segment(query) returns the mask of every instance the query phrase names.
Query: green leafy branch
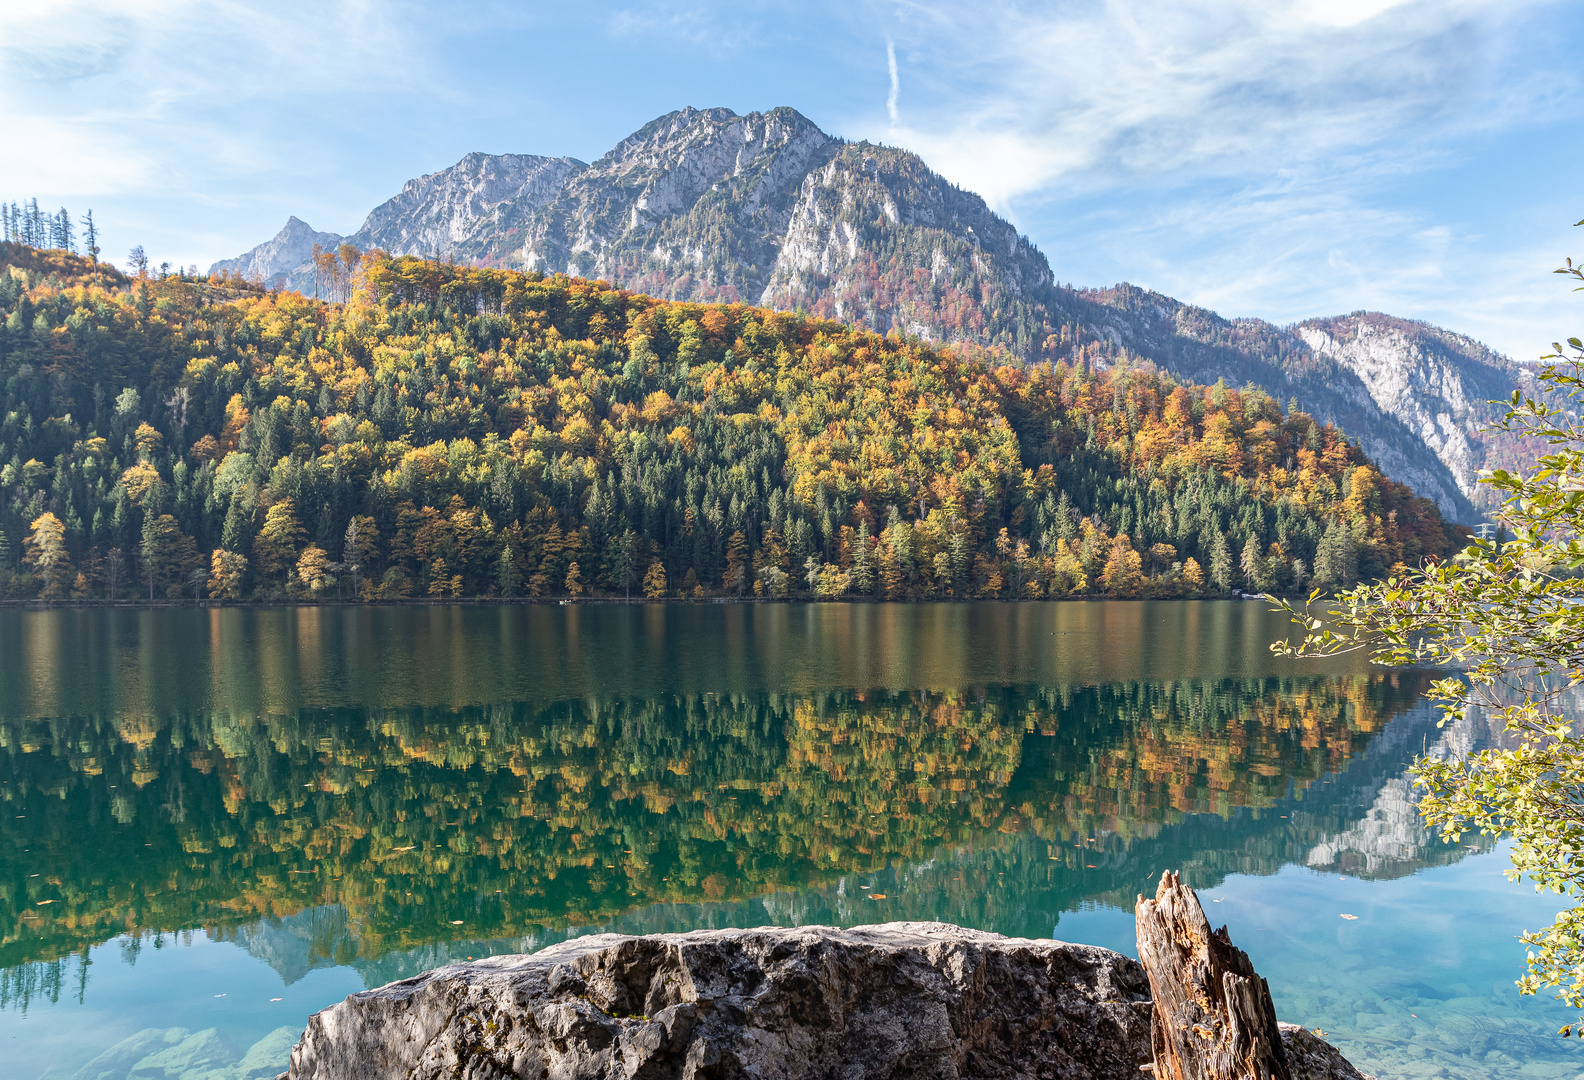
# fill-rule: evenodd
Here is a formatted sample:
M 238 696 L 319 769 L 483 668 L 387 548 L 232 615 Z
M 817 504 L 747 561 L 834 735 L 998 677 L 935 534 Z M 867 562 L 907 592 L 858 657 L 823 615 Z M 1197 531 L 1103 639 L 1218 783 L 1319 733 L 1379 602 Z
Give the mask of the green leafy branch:
M 1303 630 L 1300 637 L 1271 645 L 1278 656 L 1319 657 L 1364 651 L 1377 665 L 1437 667 L 1453 673 L 1432 683 L 1429 694 L 1442 711 L 1441 723 L 1481 711 L 1505 728 L 1506 744 L 1467 756 L 1441 760 L 1422 758 L 1414 766 L 1421 815 L 1451 843 L 1474 831 L 1493 836 L 1511 835 L 1514 845 L 1508 877 L 1569 898 L 1572 903 L 1550 926 L 1523 934 L 1528 970 L 1516 985 L 1526 995 L 1551 987 L 1569 1007 L 1584 1011 L 1584 738 L 1575 731 L 1584 667 L 1584 433 L 1576 403 L 1584 390 L 1584 342 L 1576 337 L 1555 344 L 1538 376 L 1543 389 L 1532 396 L 1516 390 L 1497 429 L 1543 441 L 1550 447 L 1525 474 L 1495 469 L 1480 479 L 1504 494 L 1497 538 L 1474 540 L 1456 556 L 1380 582 L 1364 584 L 1323 600 L 1318 590 L 1301 604 L 1270 598 Z M 1557 271 L 1584 282 L 1584 268 L 1569 262 Z M 1584 1020 L 1562 1027 L 1562 1034 L 1584 1033 Z

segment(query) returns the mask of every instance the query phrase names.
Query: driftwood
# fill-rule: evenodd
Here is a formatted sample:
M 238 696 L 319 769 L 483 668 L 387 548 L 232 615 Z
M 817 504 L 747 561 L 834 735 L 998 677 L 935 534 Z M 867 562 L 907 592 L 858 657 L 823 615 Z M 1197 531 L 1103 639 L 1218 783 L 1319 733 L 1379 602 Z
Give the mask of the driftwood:
M 1225 926 L 1213 934 L 1195 892 L 1182 885 L 1176 873 L 1164 872 L 1153 901 L 1139 896 L 1136 914 L 1137 951 L 1148 975 L 1154 1001 L 1151 1030 L 1155 1080 L 1293 1080 L 1267 982 L 1256 973 L 1247 955 L 1232 945 Z

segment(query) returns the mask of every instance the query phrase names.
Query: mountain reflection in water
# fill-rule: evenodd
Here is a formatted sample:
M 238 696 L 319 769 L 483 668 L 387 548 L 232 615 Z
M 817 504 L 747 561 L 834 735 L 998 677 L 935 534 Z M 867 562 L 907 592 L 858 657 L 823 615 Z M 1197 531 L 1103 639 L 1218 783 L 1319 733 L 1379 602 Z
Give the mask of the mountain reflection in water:
M 1276 673 L 1264 645 L 1283 628 L 1269 613 L 1228 603 L 909 607 L 490 609 L 6 613 L 0 623 L 27 661 L 0 673 L 0 1002 L 80 994 L 88 947 L 121 935 L 132 960 L 144 942 L 201 928 L 269 959 L 288 981 L 318 964 L 353 964 L 374 984 L 459 956 L 531 947 L 592 926 L 642 931 L 751 923 L 942 919 L 1021 935 L 1046 936 L 1064 912 L 1093 901 L 1125 907 L 1167 866 L 1197 885 L 1300 863 L 1387 876 L 1459 854 L 1377 807 L 1415 751 L 1437 737 L 1418 673 Z M 883 909 L 855 887 L 856 876 L 890 899 Z
M 846 909 L 828 887 L 848 874 L 956 870 L 928 891 L 935 909 L 904 914 L 1042 934 L 1076 901 L 1127 902 L 1161 866 L 1184 866 L 1206 875 L 1269 871 L 1304 860 L 1357 822 L 1386 775 L 1351 784 L 1345 768 L 1419 693 L 1417 678 L 1314 677 L 988 689 L 959 693 L 767 695 L 379 711 L 339 710 L 244 718 L 198 714 L 161 720 L 5 720 L 1 761 L 9 818 L 0 828 L 7 860 L 32 869 L 0 899 L 0 965 L 54 959 L 120 933 L 230 927 L 335 905 L 341 924 L 315 952 L 329 961 L 367 961 L 460 936 L 501 940 L 610 921 L 651 906 L 740 901 L 772 892 L 802 895 L 798 921 L 861 921 L 874 913 Z M 699 917 L 676 911 L 666 925 L 697 925 Z M 996 910 L 1001 896 L 1015 897 L 1019 911 Z

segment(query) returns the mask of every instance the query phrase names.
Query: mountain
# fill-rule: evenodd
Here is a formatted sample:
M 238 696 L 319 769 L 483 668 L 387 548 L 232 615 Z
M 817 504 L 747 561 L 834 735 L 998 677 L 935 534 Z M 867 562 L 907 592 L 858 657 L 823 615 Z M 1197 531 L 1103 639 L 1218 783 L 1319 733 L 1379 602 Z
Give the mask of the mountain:
M 1103 364 L 1125 355 L 1145 358 L 1187 381 L 1256 385 L 1279 397 L 1295 397 L 1306 410 L 1347 430 L 1387 474 L 1435 501 L 1446 515 L 1462 521 L 1476 520 L 1494 501 L 1477 482 L 1479 469 L 1512 466 L 1525 459 L 1526 448 L 1511 437 L 1480 430 L 1500 419 L 1503 410 L 1489 402 L 1507 398 L 1516 385 L 1534 390 L 1533 372 L 1467 337 L 1422 323 L 1365 311 L 1281 328 L 1257 319 L 1229 319 L 1159 294 L 1124 284 L 1110 289 L 1082 291 L 1081 333 L 1095 336 L 1092 359 Z
M 740 117 L 726 109 L 682 110 L 649 123 L 568 182 L 556 201 L 538 210 L 527 223 L 518 257 L 527 268 L 611 280 L 661 298 L 758 301 L 770 278 L 805 177 L 828 162 L 841 144 L 796 112 L 786 108 Z
M 1371 312 L 1357 312 L 1350 316 L 1306 321 L 1293 329 L 1316 355 L 1337 361 L 1365 387 L 1377 407 L 1412 431 L 1447 466 L 1463 493 L 1482 509 L 1492 509 L 1497 501 L 1475 482 L 1480 469 L 1511 468 L 1533 460 L 1541 450 L 1507 434 L 1485 430 L 1502 418 L 1505 401 L 1516 386 L 1531 394 L 1539 390 L 1534 368 L 1517 364 L 1469 337 L 1423 323 Z
M 522 217 L 554 200 L 570 176 L 588 167 L 575 159 L 472 153 L 452 167 L 408 181 L 399 194 L 374 209 L 357 232 L 347 235 L 314 231 L 294 215 L 273 239 L 236 258 L 216 263 L 209 272 L 227 271 L 248 279 L 308 292 L 314 287 L 314 274 L 310 258 L 314 243 L 329 251 L 349 242 L 362 250 L 379 248 L 398 254 L 437 255 L 493 263 L 503 261 L 503 243 L 520 230 Z
M 276 236 L 239 257 L 215 263 L 210 269 L 210 274 L 227 273 L 250 280 L 297 286 L 291 279 L 294 272 L 309 261 L 314 243 L 326 249 L 340 245 L 345 239 L 337 234 L 316 231 L 293 215 Z M 307 272 L 311 282 L 311 269 Z
M 349 241 L 362 249 L 376 248 L 411 254 L 444 254 L 458 258 L 494 262 L 503 261 L 510 238 L 517 234 L 527 216 L 556 199 L 571 178 L 588 168 L 577 159 L 472 153 L 450 168 L 408 182 L 400 194 L 375 209 Z
M 1520 459 L 1523 450 L 1478 430 L 1499 414 L 1484 403 L 1529 380 L 1528 370 L 1468 338 L 1425 324 L 1365 312 L 1281 327 L 1255 319 L 1232 319 L 1126 283 L 1108 289 L 1075 289 L 1058 284 L 1045 257 L 979 197 L 946 181 L 910 151 L 832 138 L 793 108 L 740 116 L 725 108 L 681 109 L 650 122 L 590 165 L 571 158 L 470 154 L 453 167 L 412 180 L 348 237 L 314 231 L 294 217 L 276 239 L 216 266 L 302 290 L 314 288 L 308 248 L 350 242 L 360 248 L 602 279 L 631 290 L 673 300 L 745 302 L 821 315 L 882 332 L 896 331 L 973 350 L 991 349 L 1025 360 L 1081 359 L 1094 366 L 1150 361 L 1182 380 L 1259 386 L 1356 435 L 1367 454 L 1456 519 L 1474 521 L 1488 503 L 1475 483 L 1479 469 Z

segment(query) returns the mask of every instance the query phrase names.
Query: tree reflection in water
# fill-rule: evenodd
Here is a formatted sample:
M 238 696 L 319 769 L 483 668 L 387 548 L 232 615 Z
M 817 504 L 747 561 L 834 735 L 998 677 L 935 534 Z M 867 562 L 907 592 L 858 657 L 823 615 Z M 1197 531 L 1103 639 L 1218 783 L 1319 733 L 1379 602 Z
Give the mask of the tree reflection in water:
M 118 935 L 208 928 L 212 934 L 332 905 L 342 911 L 312 950 L 316 958 L 363 962 L 455 939 L 516 939 L 616 920 L 658 905 L 732 904 L 768 894 L 810 894 L 815 909 L 849 922 L 817 895 L 850 874 L 938 874 L 931 916 L 985 923 L 998 895 L 1038 896 L 1046 933 L 1064 898 L 1130 902 L 1143 870 L 1166 853 L 1214 872 L 1275 870 L 1317 839 L 1360 815 L 1357 806 L 1268 814 L 1319 780 L 1344 768 L 1422 689 L 1418 675 L 1373 675 L 962 689 L 958 692 L 694 695 L 655 699 L 392 710 L 303 710 L 289 715 L 18 719 L 0 721 L 0 857 L 11 866 L 0 878 L 0 964 L 14 969 L 5 996 L 57 995 L 71 977 L 34 968 Z

